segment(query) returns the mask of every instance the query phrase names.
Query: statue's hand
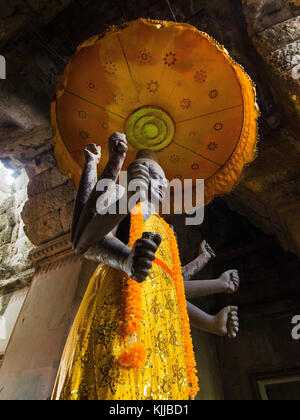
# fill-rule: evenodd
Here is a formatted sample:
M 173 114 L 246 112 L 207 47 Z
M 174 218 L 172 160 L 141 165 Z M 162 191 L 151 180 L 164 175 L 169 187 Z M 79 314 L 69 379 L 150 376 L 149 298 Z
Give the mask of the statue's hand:
M 132 249 L 128 258 L 127 265 L 127 274 L 133 279 L 140 283 L 144 282 L 149 275 L 153 262 L 156 258 L 155 255 L 161 243 L 161 236 L 151 232 L 144 232 L 142 238 L 136 241 Z
M 206 241 L 203 241 L 200 246 L 200 255 L 204 255 L 202 256 L 208 261 L 215 258 L 216 257 L 215 253 Z
M 84 152 L 85 161 L 88 162 L 95 162 L 96 160 L 97 165 L 100 161 L 101 157 L 101 147 L 96 145 L 97 144 L 90 144 L 85 147 Z
M 110 136 L 108 143 L 109 154 L 109 158 L 111 159 L 115 157 L 118 157 L 125 158 L 128 148 L 127 142 L 126 135 L 121 133 L 116 132 Z

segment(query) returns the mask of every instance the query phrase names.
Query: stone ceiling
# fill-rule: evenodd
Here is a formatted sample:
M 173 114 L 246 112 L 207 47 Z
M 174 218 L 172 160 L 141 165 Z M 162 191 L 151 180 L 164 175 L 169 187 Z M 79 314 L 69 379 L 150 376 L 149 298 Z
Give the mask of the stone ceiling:
M 74 196 L 74 189 L 70 181 L 59 174 L 56 167 L 49 123 L 49 104 L 55 93 L 57 83 L 68 61 L 74 53 L 77 45 L 95 33 L 101 33 L 109 26 L 140 17 L 146 17 L 187 22 L 210 34 L 226 47 L 234 58 L 244 66 L 257 84 L 259 105 L 261 110 L 259 153 L 256 162 L 247 168 L 239 186 L 226 200 L 232 208 L 244 215 L 263 231 L 277 235 L 285 249 L 295 252 L 300 256 L 300 187 L 299 174 L 300 138 L 300 0 L 176 0 L 118 0 L 97 2 L 93 0 L 55 0 L 50 1 L 34 0 L 7 0 L 0 5 L 0 53 L 6 57 L 8 80 L 0 82 L 0 157 L 17 159 L 23 163 L 29 176 L 29 199 L 24 208 L 23 218 L 27 235 L 34 244 L 38 245 L 68 231 L 70 227 L 70 217 Z

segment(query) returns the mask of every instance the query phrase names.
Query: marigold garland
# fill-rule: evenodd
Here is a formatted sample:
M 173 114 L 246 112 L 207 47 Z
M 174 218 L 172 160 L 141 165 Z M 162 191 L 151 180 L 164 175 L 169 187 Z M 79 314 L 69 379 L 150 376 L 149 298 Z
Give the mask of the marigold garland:
M 173 261 L 173 272 L 161 261 L 157 258 L 154 262 L 167 270 L 171 274 L 174 281 L 181 318 L 184 340 L 185 353 L 189 387 L 189 393 L 191 397 L 195 397 L 199 391 L 198 380 L 189 319 L 185 294 L 183 277 L 182 276 L 182 270 L 177 241 L 173 231 L 169 225 L 158 215 L 156 215 L 162 222 L 166 230 L 170 243 L 171 252 Z M 142 316 L 142 284 L 136 282 L 128 276 L 126 276 L 124 290 L 124 302 L 122 314 L 122 333 L 124 337 L 129 337 L 140 332 Z M 125 349 L 118 359 L 118 363 L 123 366 L 129 368 L 139 368 L 143 366 L 144 355 L 146 351 L 142 343 L 136 343 Z M 143 217 L 142 204 L 139 204 L 132 213 L 131 218 L 130 238 L 129 247 L 132 248 L 135 242 L 142 237 L 144 222 Z
M 147 358 L 147 352 L 144 345 L 136 343 L 132 343 L 126 350 L 124 350 L 120 356 L 117 361 L 118 364 L 124 368 L 130 369 L 133 368 L 137 369 L 141 368 L 145 365 Z
M 124 303 L 123 307 L 121 332 L 124 337 L 129 337 L 135 333 L 139 333 L 141 327 L 142 313 L 142 285 L 126 275 L 125 278 L 125 285 L 123 293 L 124 297 Z M 143 226 L 144 222 L 143 217 L 142 204 L 140 203 L 133 211 L 131 215 L 130 240 L 128 245 L 131 249 L 136 241 L 142 237 L 143 231 Z
M 173 275 L 181 317 L 184 339 L 185 353 L 188 378 L 188 382 L 190 386 L 190 390 L 189 392 L 191 397 L 195 397 L 199 391 L 198 379 L 191 333 L 190 323 L 187 309 L 187 305 L 185 293 L 184 284 L 182 273 L 182 267 L 176 238 L 174 233 L 170 226 L 158 215 L 164 225 L 170 241 L 170 245 L 173 262 Z

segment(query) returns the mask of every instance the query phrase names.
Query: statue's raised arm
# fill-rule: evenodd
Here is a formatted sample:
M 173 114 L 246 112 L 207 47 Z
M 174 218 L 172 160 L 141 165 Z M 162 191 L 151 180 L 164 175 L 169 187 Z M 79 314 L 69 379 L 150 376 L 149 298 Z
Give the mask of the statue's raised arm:
M 85 164 L 83 170 L 77 195 L 73 220 L 72 239 L 74 248 L 81 251 L 85 250 L 94 243 L 95 233 L 90 225 L 93 220 L 97 215 L 97 202 L 101 196 L 105 195 L 106 191 L 97 191 L 97 167 L 101 157 L 101 148 L 91 143 L 84 150 Z M 119 133 L 115 133 L 110 136 L 108 143 L 109 155 L 109 160 L 105 168 L 98 181 L 103 180 L 107 180 L 114 184 L 117 181 L 125 159 L 128 148 L 127 144 L 126 135 Z M 119 218 L 113 227 L 107 231 L 104 227 L 104 219 L 102 218 L 98 220 L 97 229 L 97 240 L 104 238 L 113 228 L 120 223 Z M 77 246 L 81 243 L 81 247 Z
M 120 224 L 127 214 L 108 214 L 98 214 L 97 209 L 97 202 L 100 198 L 102 202 L 111 200 L 112 190 L 97 191 L 97 166 L 101 157 L 101 149 L 95 145 L 91 144 L 84 149 L 85 163 L 76 200 L 73 225 L 74 239 L 74 248 L 86 258 L 106 265 L 112 268 L 122 271 L 138 282 L 143 282 L 148 276 L 161 240 L 160 236 L 149 232 L 144 232 L 143 236 L 136 241 L 131 249 L 111 233 Z M 109 161 L 98 181 L 104 180 L 110 182 L 113 189 L 118 178 L 126 156 L 127 148 L 126 135 L 115 132 L 109 139 Z M 138 179 L 143 183 L 145 188 L 148 189 L 150 179 L 148 166 L 136 162 L 129 169 L 129 180 Z

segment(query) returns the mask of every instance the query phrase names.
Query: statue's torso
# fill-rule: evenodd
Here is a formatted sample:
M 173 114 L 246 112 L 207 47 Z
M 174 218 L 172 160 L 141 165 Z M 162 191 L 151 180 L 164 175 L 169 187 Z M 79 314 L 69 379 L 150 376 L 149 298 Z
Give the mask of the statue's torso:
M 172 254 L 168 235 L 164 225 L 158 216 L 154 215 L 144 223 L 143 232 L 151 231 L 161 235 L 162 242 L 156 255 L 167 267 L 168 271 L 159 264 L 154 264 L 149 276 L 142 286 L 142 310 L 143 314 L 142 327 L 138 337 L 147 350 L 147 360 L 145 366 L 140 369 L 125 369 L 117 365 L 116 361 L 121 352 L 125 349 L 129 341 L 134 341 L 138 338 L 133 336 L 129 340 L 122 337 L 119 332 L 121 319 L 120 312 L 123 300 L 122 289 L 122 274 L 103 265 L 99 266 L 92 278 L 70 334 L 63 358 L 54 394 L 54 398 L 71 399 L 110 399 L 114 400 L 159 399 L 189 399 L 184 342 L 181 318 L 174 282 L 170 273 L 173 268 Z

